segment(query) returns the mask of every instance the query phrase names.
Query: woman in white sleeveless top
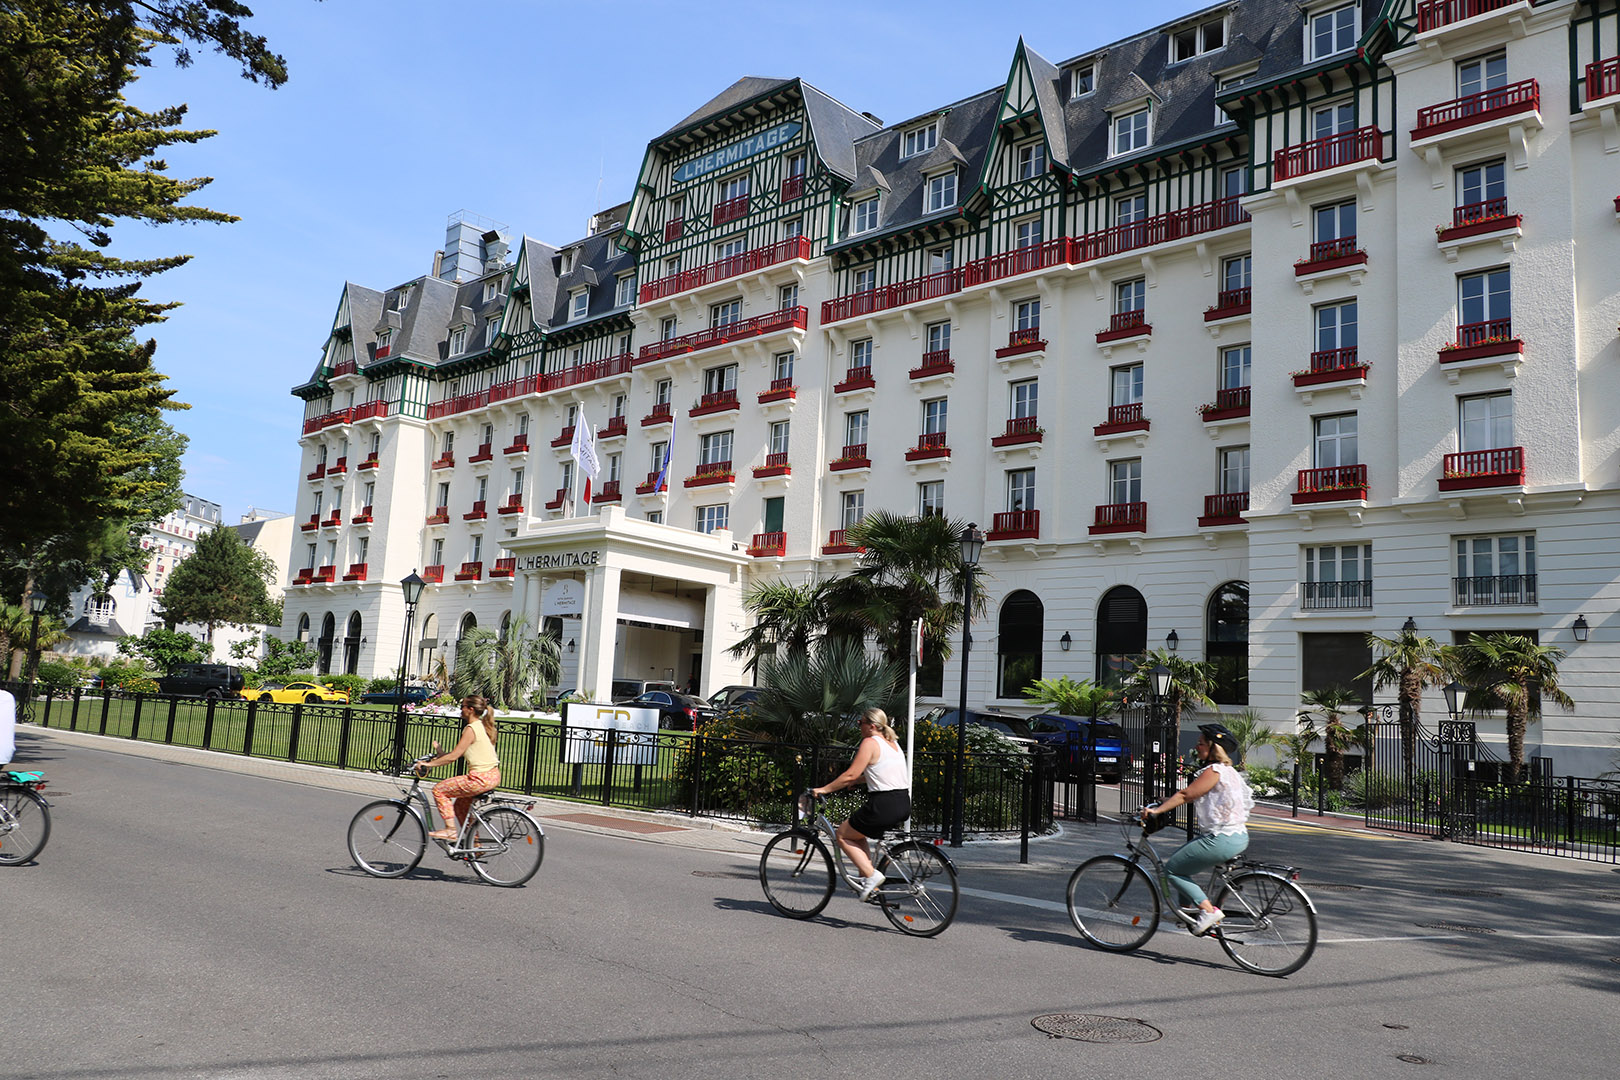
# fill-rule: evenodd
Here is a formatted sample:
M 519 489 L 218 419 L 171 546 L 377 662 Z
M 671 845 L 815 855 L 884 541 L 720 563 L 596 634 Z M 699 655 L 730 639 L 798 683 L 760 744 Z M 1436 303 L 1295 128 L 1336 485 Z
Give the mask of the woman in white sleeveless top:
M 868 793 L 866 802 L 846 821 L 838 826 L 836 836 L 840 847 L 861 875 L 860 899 L 868 900 L 884 880 L 884 875 L 876 871 L 870 857 L 868 838 L 880 838 L 885 831 L 910 818 L 911 808 L 906 760 L 896 734 L 883 710 L 870 707 L 859 722 L 862 739 L 855 758 L 847 770 L 828 784 L 811 790 L 818 796 L 842 790 L 864 782 Z

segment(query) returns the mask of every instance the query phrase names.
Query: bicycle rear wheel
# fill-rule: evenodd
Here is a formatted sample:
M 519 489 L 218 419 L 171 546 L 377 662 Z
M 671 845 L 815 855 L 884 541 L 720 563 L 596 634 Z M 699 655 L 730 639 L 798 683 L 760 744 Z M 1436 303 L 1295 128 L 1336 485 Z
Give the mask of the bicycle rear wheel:
M 790 830 L 776 836 L 766 845 L 760 861 L 759 876 L 766 898 L 779 912 L 792 918 L 807 919 L 819 914 L 829 902 L 835 886 L 832 859 L 824 844 L 813 834 L 804 830 Z
M 1156 930 L 1160 914 L 1160 900 L 1149 876 L 1139 865 L 1119 856 L 1107 855 L 1093 858 L 1081 864 L 1070 878 L 1066 894 L 1069 917 L 1081 935 L 1099 948 L 1119 952 L 1131 951 L 1143 945 Z
M 931 844 L 918 841 L 906 841 L 889 850 L 889 857 L 879 869 L 886 873 L 887 879 L 878 894 L 885 915 L 894 926 L 908 934 L 925 937 L 940 934 L 953 920 L 958 907 L 959 889 L 956 872 L 947 857 Z
M 1310 959 L 1317 941 L 1317 920 L 1312 902 L 1295 883 L 1279 875 L 1263 872 L 1233 874 L 1214 902 L 1226 915 L 1214 932 L 1224 951 L 1241 967 L 1259 974 L 1280 977 L 1297 971 Z
M 472 869 L 484 882 L 503 887 L 514 887 L 524 884 L 538 871 L 544 856 L 544 836 L 539 824 L 527 814 L 513 807 L 498 806 L 474 811 L 474 824 L 470 834 L 470 842 L 480 850 L 469 857 Z
M 396 878 L 407 874 L 418 865 L 426 849 L 426 831 L 421 821 L 406 803 L 393 800 L 381 800 L 366 805 L 352 818 L 347 835 L 347 848 L 357 866 L 370 875 L 382 878 Z
M 7 786 L 0 789 L 0 865 L 18 865 L 32 861 L 43 849 L 50 836 L 51 824 L 48 807 L 44 799 L 31 789 L 23 786 Z

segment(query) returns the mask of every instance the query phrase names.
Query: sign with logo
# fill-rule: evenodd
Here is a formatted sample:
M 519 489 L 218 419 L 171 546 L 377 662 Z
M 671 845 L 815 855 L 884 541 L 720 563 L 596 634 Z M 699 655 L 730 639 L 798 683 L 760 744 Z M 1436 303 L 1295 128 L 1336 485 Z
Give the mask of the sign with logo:
M 552 582 L 542 593 L 541 615 L 547 616 L 581 615 L 584 605 L 584 590 L 582 582 L 572 579 L 560 579 Z
M 588 569 L 601 564 L 601 550 L 582 550 L 548 553 L 520 558 L 516 560 L 515 569 L 531 572 L 555 570 Z
M 785 145 L 797 136 L 803 128 L 800 122 L 792 121 L 781 124 L 766 131 L 720 148 L 683 163 L 674 170 L 673 179 L 676 183 L 682 183 L 734 165 L 746 159 Z
M 615 765 L 651 765 L 657 763 L 657 737 L 659 714 L 658 709 L 636 708 L 604 704 L 569 702 L 562 707 L 562 763 L 567 764 L 603 764 L 607 759 L 607 752 L 611 744 Z

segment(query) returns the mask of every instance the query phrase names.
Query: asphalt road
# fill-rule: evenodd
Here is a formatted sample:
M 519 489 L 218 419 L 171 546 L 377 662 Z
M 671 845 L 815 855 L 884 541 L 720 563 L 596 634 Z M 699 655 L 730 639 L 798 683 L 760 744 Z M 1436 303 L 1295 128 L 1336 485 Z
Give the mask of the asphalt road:
M 958 921 L 937 940 L 908 939 L 846 893 L 812 922 L 785 920 L 765 903 L 753 871 L 761 836 L 701 830 L 646 836 L 562 819 L 576 808 L 542 807 L 549 843 L 542 872 L 524 889 L 492 889 L 435 852 L 407 879 L 376 881 L 349 865 L 343 830 L 365 797 L 352 791 L 140 756 L 25 728 L 19 758 L 52 778 L 55 832 L 37 864 L 0 870 L 0 971 L 6 983 L 0 1076 L 58 1078 L 815 1077 L 1377 1077 L 1400 1075 L 1608 1077 L 1614 1073 L 1620 982 L 1620 873 L 1605 865 L 1283 825 L 1257 829 L 1255 852 L 1301 864 L 1320 913 L 1324 939 L 1310 965 L 1286 981 L 1241 972 L 1213 943 L 1165 929 L 1136 955 L 1107 955 L 1084 945 L 1061 906 L 1068 870 L 1087 854 L 1117 847 L 1117 829 L 1083 826 L 1033 846 L 1034 863 L 1019 867 L 1015 847 L 971 845 L 961 851 L 963 901 Z M 1054 1012 L 1140 1019 L 1151 1042 L 1098 1044 L 1043 1035 L 1030 1020 Z

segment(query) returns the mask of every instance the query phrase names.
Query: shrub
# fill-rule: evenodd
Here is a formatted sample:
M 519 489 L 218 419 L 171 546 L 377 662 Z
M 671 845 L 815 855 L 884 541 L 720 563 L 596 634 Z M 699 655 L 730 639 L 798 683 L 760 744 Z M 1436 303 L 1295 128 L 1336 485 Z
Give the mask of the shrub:
M 42 661 L 37 664 L 34 681 L 36 692 L 41 693 L 51 692 L 59 694 L 69 692 L 82 683 L 84 672 L 81 667 L 58 661 Z
M 371 680 L 362 675 L 330 675 L 322 676 L 316 681 L 321 685 L 334 689 L 348 691 L 351 701 L 356 700 L 360 694 L 366 691 Z
M 392 692 L 398 688 L 398 677 L 378 677 L 370 680 L 366 683 L 364 692 Z
M 1248 765 L 1245 771 L 1247 781 L 1254 794 L 1258 798 L 1286 797 L 1289 793 L 1291 785 L 1291 775 L 1277 768 L 1257 765 Z

